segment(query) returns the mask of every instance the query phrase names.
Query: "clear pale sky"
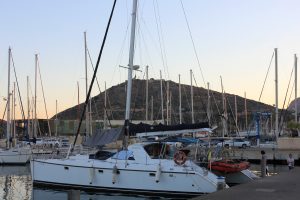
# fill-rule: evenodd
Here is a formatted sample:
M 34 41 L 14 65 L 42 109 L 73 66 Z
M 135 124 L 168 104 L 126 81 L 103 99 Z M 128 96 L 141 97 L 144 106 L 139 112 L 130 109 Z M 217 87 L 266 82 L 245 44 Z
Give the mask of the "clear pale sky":
M 293 66 L 295 53 L 300 55 L 300 0 L 295 0 L 182 0 L 194 42 L 205 81 L 210 83 L 211 89 L 221 91 L 220 76 L 222 76 L 226 92 L 243 96 L 247 92 L 247 98 L 258 100 L 263 83 L 274 48 L 278 47 L 279 77 L 279 107 L 282 107 L 289 79 Z M 5 103 L 1 98 L 7 96 L 7 79 L 8 47 L 11 46 L 24 106 L 26 107 L 26 76 L 30 76 L 31 97 L 34 93 L 34 54 L 38 53 L 49 116 L 55 115 L 55 100 L 58 99 L 58 110 L 61 111 L 77 104 L 77 80 L 80 86 L 80 100 L 83 101 L 85 92 L 84 47 L 83 32 L 87 31 L 87 43 L 94 64 L 95 64 L 113 0 L 42 0 L 28 0 L 24 1 L 14 0 L 0 0 L 0 11 L 0 114 L 2 118 Z M 163 78 L 178 82 L 178 74 L 181 74 L 182 83 L 190 84 L 189 69 L 193 70 L 197 81 L 197 85 L 203 87 L 204 83 L 199 68 L 181 5 L 180 0 L 139 0 L 139 6 L 135 64 L 140 64 L 142 71 L 149 64 L 149 76 L 158 79 L 160 69 L 163 73 Z M 124 81 L 127 77 L 127 71 L 118 65 L 128 65 L 129 33 L 132 0 L 119 0 L 116 7 L 100 67 L 97 75 L 103 91 L 105 80 L 108 88 Z M 273 63 L 261 101 L 270 104 L 274 104 L 274 61 Z M 38 117 L 45 117 L 41 86 L 39 80 L 37 92 L 38 98 Z M 88 61 L 89 78 L 93 75 L 91 65 Z M 144 72 L 135 74 L 140 78 L 144 78 Z M 94 87 L 93 96 L 98 94 L 98 88 Z M 15 80 L 12 72 L 11 79 Z

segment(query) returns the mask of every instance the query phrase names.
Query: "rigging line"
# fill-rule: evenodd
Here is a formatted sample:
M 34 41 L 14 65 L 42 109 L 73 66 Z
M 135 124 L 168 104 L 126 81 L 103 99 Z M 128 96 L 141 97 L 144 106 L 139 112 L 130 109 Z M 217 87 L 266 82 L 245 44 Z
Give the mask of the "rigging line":
M 20 92 L 19 85 L 16 72 L 14 61 L 12 53 L 11 52 L 11 57 L 12 63 L 14 70 L 15 79 L 16 79 L 18 93 L 20 105 L 21 107 L 21 111 L 23 120 L 25 121 L 25 117 L 23 105 Z
M 38 68 L 39 76 L 41 83 L 41 87 L 43 96 L 44 106 L 46 114 L 48 126 L 48 130 L 51 137 L 52 135 L 52 134 L 49 120 L 47 108 L 45 96 L 44 91 L 43 83 L 41 73 L 39 61 L 39 59 L 37 59 L 37 64 Z
M 86 99 L 84 105 L 81 117 L 78 127 L 75 139 L 74 138 L 73 147 L 71 144 L 70 148 L 72 148 L 69 150 L 73 151 L 75 145 L 79 134 L 83 119 L 85 115 L 86 110 L 91 92 L 95 79 L 96 75 L 99 65 L 102 54 L 104 47 L 108 32 L 111 22 L 111 21 L 114 11 L 116 3 L 117 0 L 114 0 L 114 1 L 110 15 L 105 32 L 104 37 L 102 42 L 101 47 L 98 58 L 96 64 L 95 70 L 93 75 Z
M 195 45 L 191 31 L 187 18 L 187 16 L 183 5 L 182 0 L 180 0 L 181 4 L 181 5 L 185 19 L 186 23 L 189 33 L 190 38 L 192 43 L 194 52 L 196 57 L 198 66 L 200 70 L 204 85 L 204 88 L 206 88 L 206 82 L 204 78 L 203 72 L 201 67 L 198 55 L 196 49 Z
M 91 57 L 88 47 L 87 46 L 87 51 L 91 66 L 93 70 L 93 73 L 95 69 L 94 68 L 94 67 Z M 94 101 L 92 97 L 90 100 L 90 102 L 91 100 L 94 104 L 96 111 L 96 112 L 98 116 L 99 119 L 100 117 L 100 113 L 98 111 L 95 100 Z M 99 90 L 99 96 L 101 92 L 101 91 L 97 76 L 96 76 L 95 80 L 96 79 L 97 86 Z
M 229 97 L 225 96 L 225 100 L 227 103 L 229 107 L 231 115 L 230 115 L 234 121 L 237 133 L 239 137 L 240 137 L 239 131 L 240 133 L 239 128 L 237 122 L 235 119 L 235 115 L 232 108 L 228 98 Z
M 157 13 L 160 31 L 162 46 L 163 54 L 165 59 L 166 67 L 165 65 L 168 75 L 167 77 L 169 78 L 169 72 L 167 58 L 166 54 L 166 50 L 165 45 L 163 32 L 161 20 L 160 12 L 158 4 L 158 2 L 159 1 L 155 0 L 157 9 Z
M 292 77 L 294 69 L 294 68 L 293 66 L 289 80 L 288 85 L 286 92 L 284 101 L 283 106 L 280 113 L 279 121 L 281 121 L 282 115 L 284 111 L 286 100 L 288 93 L 290 85 L 290 84 Z M 282 130 L 282 126 L 279 132 L 279 136 Z
M 139 48 L 136 49 L 136 53 L 138 49 L 140 53 L 138 54 L 139 56 L 140 61 L 140 65 L 143 65 L 143 58 L 142 54 L 143 55 L 142 51 L 143 49 L 141 45 L 141 30 L 139 22 L 139 18 L 137 18 L 137 31 L 136 33 L 137 37 L 135 38 L 139 39 L 139 41 L 135 43 L 137 44 Z M 138 71 L 135 71 L 135 76 L 140 77 L 140 76 L 141 75 L 137 76 Z
M 153 5 L 155 17 L 155 20 L 157 29 L 158 41 L 159 39 L 160 54 L 161 58 L 164 69 L 164 72 L 168 79 L 168 71 L 165 70 L 167 70 L 166 63 L 163 53 L 162 47 L 162 43 L 161 40 L 162 40 L 160 35 L 158 21 L 156 11 L 157 13 L 155 5 L 154 0 L 153 1 Z
M 121 48 L 119 54 L 117 58 L 117 61 L 115 66 L 119 66 L 119 65 L 121 61 L 121 59 L 123 56 L 125 45 L 126 40 L 128 33 L 129 26 L 130 22 L 128 22 L 127 25 L 124 37 L 122 41 Z M 112 78 L 110 84 L 111 86 L 112 84 L 112 82 L 114 78 L 116 72 L 116 68 L 115 67 L 113 73 Z M 119 77 L 119 81 L 121 81 L 121 77 Z M 119 67 L 118 68 L 120 71 Z
M 6 104 L 5 108 L 2 119 L 2 123 L 3 123 L 6 112 L 7 108 L 8 101 L 6 101 Z
M 189 110 L 191 110 L 191 104 L 190 104 L 188 96 L 191 96 L 187 94 L 186 87 L 187 87 L 189 86 L 184 87 L 186 86 L 181 85 L 184 86 L 182 88 L 184 92 L 186 99 L 186 100 Z
M 197 83 L 194 73 L 192 73 L 193 78 L 196 86 L 198 86 L 196 88 L 199 92 L 199 97 L 200 95 L 200 89 Z M 202 109 L 203 108 L 207 107 L 207 104 L 204 104 L 203 99 L 202 101 L 201 96 L 199 99 L 202 105 Z M 205 113 L 208 120 L 208 116 L 207 109 L 205 109 Z
M 88 56 L 94 73 L 94 71 L 95 71 L 93 63 L 91 57 L 88 47 L 87 50 Z M 107 109 L 108 108 L 104 107 L 105 109 L 105 113 L 107 117 L 110 127 L 112 128 L 111 122 L 108 116 Z M 99 91 L 99 96 L 101 93 L 101 91 L 99 82 L 97 76 L 96 77 L 96 81 Z M 99 113 L 96 105 L 96 103 L 94 100 L 94 104 L 96 111 L 97 115 L 98 113 L 98 117 L 100 120 L 100 111 Z M 91 102 L 93 99 L 94 98 L 91 98 Z
M 218 114 L 221 115 L 221 113 L 218 105 L 215 97 L 214 92 L 209 93 L 213 96 L 213 99 L 217 109 Z
M 145 22 L 145 21 L 142 17 L 141 20 L 143 23 L 147 33 L 148 33 L 149 36 L 151 41 L 151 46 L 154 46 L 155 52 L 156 54 L 157 52 L 159 57 L 160 56 L 162 55 L 158 53 L 160 50 L 156 43 L 156 40 L 154 40 L 154 36 L 152 35 L 150 30 L 146 23 Z
M 292 93 L 293 95 L 293 90 L 295 86 L 295 82 L 293 82 L 293 86 L 292 86 L 289 99 L 288 104 L 290 104 Z M 285 108 L 284 113 L 283 119 L 285 119 L 286 116 L 288 112 L 287 113 L 287 108 L 286 110 Z M 283 123 L 281 123 L 280 128 L 280 132 L 279 130 L 279 134 L 283 128 Z
M 259 97 L 258 102 L 260 102 L 261 98 L 265 85 L 269 72 L 272 62 L 274 56 L 274 52 L 273 52 L 269 65 L 266 75 L 264 81 L 263 86 L 261 90 L 261 92 Z
M 153 64 L 151 60 L 151 59 L 147 45 L 147 43 L 146 43 L 142 29 L 140 29 L 141 42 L 143 42 L 144 46 L 143 44 L 146 53 L 149 59 L 149 62 L 150 66 L 153 66 Z

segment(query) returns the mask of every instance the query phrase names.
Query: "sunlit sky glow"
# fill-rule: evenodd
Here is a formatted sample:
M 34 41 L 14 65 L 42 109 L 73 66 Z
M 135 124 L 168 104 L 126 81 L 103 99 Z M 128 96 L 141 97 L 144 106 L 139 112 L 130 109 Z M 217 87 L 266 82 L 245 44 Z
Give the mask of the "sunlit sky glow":
M 279 107 L 282 107 L 294 61 L 294 54 L 300 54 L 300 30 L 299 26 L 300 12 L 300 0 L 253 0 L 249 1 L 231 0 L 182 0 L 200 63 L 199 67 L 182 9 L 180 0 L 139 0 L 139 6 L 135 64 L 140 65 L 143 71 L 149 65 L 149 76 L 158 79 L 160 70 L 162 70 L 164 79 L 169 79 L 178 82 L 178 74 L 181 74 L 182 83 L 190 84 L 189 69 L 193 70 L 197 81 L 197 85 L 203 87 L 205 82 L 210 82 L 211 89 L 221 91 L 220 76 L 222 76 L 226 92 L 243 96 L 245 91 L 248 98 L 258 100 L 263 83 L 274 48 L 278 47 L 279 77 Z M 58 99 L 58 109 L 61 111 L 77 104 L 77 81 L 80 86 L 80 102 L 84 100 L 85 87 L 84 50 L 83 32 L 87 31 L 87 41 L 93 64 L 96 60 L 113 1 L 105 0 L 90 0 L 86 1 L 78 0 L 47 0 L 43 1 L 33 0 L 20 1 L 16 0 L 2 0 L 0 7 L 0 22 L 1 26 L 0 37 L 0 113 L 2 117 L 5 102 L 1 98 L 7 96 L 7 79 L 8 47 L 11 46 L 23 101 L 26 108 L 26 76 L 30 76 L 31 98 L 34 93 L 34 54 L 38 53 L 49 116 L 55 115 L 55 100 Z M 119 0 L 116 7 L 100 67 L 97 75 L 102 89 L 106 80 L 108 88 L 124 81 L 127 77 L 127 71 L 118 65 L 128 65 L 128 59 L 130 16 L 132 4 L 132 0 Z M 274 104 L 275 91 L 274 86 L 274 61 L 273 63 L 261 101 L 268 104 Z M 38 98 L 38 117 L 45 117 L 41 86 L 39 80 L 37 92 Z M 89 61 L 88 72 L 91 78 L 92 68 Z M 135 74 L 140 78 L 144 78 L 144 72 Z M 98 88 L 94 87 L 93 96 L 98 94 Z M 201 77 L 200 66 L 202 70 L 205 81 Z

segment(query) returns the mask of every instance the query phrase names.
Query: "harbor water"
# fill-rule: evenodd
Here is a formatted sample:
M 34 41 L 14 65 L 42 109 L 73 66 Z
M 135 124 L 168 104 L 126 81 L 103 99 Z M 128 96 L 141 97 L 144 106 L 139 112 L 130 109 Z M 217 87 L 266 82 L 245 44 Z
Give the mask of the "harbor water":
M 24 166 L 0 166 L 0 199 L 7 200 L 53 200 L 51 199 L 60 200 L 64 200 L 68 199 L 68 190 L 58 189 L 39 188 L 33 187 L 31 179 L 30 168 L 29 164 Z M 80 200 L 98 200 L 102 199 L 115 200 L 127 200 L 158 199 L 164 199 L 166 198 L 158 197 L 140 196 L 132 195 L 128 195 L 112 193 L 88 193 L 81 191 L 80 196 Z M 268 165 L 268 171 L 269 175 L 274 175 L 283 171 L 288 171 L 288 167 L 281 165 Z M 252 164 L 250 169 L 255 173 L 259 175 L 260 173 L 260 165 L 256 165 Z

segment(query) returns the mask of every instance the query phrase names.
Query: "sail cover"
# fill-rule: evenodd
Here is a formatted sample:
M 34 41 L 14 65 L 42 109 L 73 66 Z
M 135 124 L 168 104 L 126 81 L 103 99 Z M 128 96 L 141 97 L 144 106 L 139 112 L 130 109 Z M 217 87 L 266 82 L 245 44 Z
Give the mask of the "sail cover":
M 86 140 L 83 145 L 91 147 L 96 147 L 103 146 L 112 142 L 114 142 L 118 140 L 120 136 L 123 131 L 123 129 L 121 128 L 114 128 L 112 129 L 100 130 L 94 133 L 91 137 Z
M 161 124 L 155 125 L 151 125 L 143 123 L 136 124 L 130 123 L 130 133 L 133 135 L 137 134 L 135 133 L 149 132 L 166 131 L 192 129 L 209 128 L 209 124 L 207 122 L 203 122 L 201 123 L 187 124 L 169 125 L 164 125 L 160 123 Z

